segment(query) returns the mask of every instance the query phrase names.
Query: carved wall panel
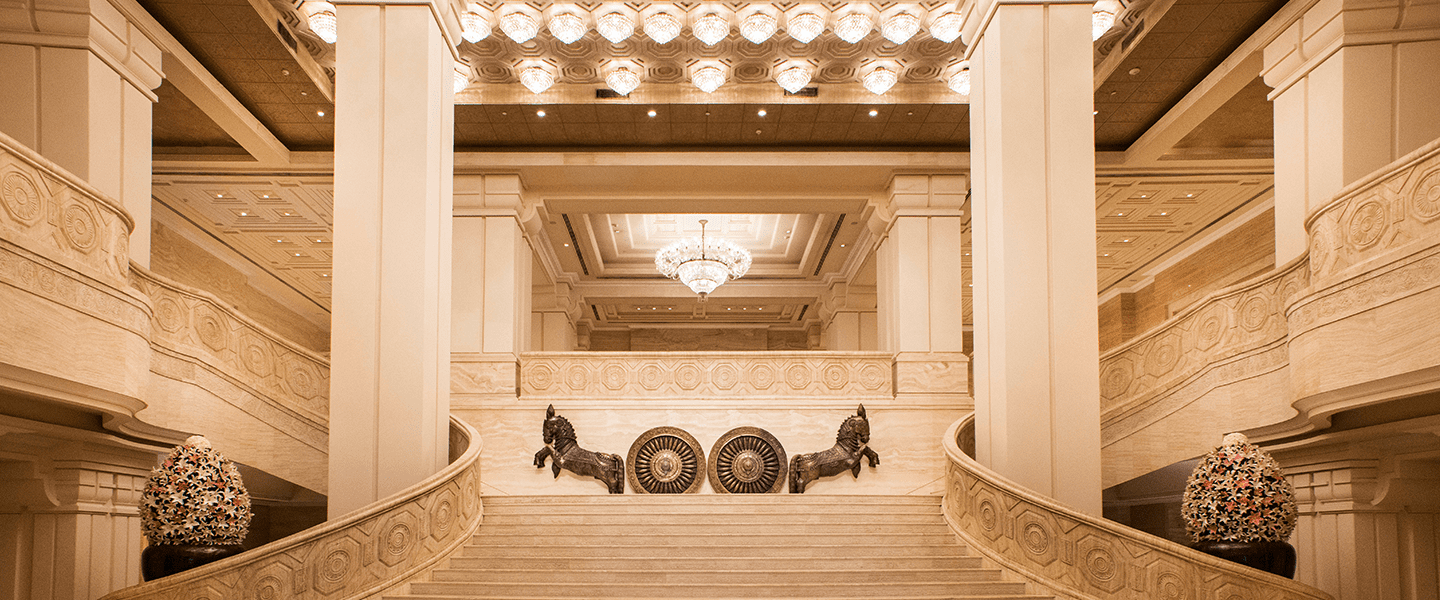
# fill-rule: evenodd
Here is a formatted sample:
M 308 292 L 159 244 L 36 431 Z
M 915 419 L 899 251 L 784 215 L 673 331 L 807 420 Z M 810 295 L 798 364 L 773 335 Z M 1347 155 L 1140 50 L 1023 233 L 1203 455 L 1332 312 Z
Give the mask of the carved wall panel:
M 1310 238 L 1310 268 L 1317 284 L 1328 284 L 1354 266 L 1420 239 L 1435 236 L 1440 230 L 1440 140 L 1427 145 L 1343 190 L 1335 200 L 1315 212 L 1306 223 Z
M 151 298 L 154 306 L 152 344 L 194 359 L 288 411 L 292 412 L 324 429 L 329 417 L 329 361 L 274 334 L 240 314 L 228 309 L 211 295 L 170 282 L 146 271 L 136 269 L 135 286 Z
M 1327 594 L 1303 584 L 1209 556 L 1169 541 L 1065 508 L 993 474 L 960 451 L 957 441 L 962 429 L 973 426 L 973 415 L 954 424 L 945 437 L 949 465 L 943 510 L 950 525 L 965 541 L 988 557 L 1046 587 L 1076 592 L 1078 597 L 1126 600 L 1176 599 L 1195 600 L 1229 600 L 1237 598 L 1273 600 L 1330 599 Z
M 772 395 L 799 396 L 892 396 L 893 392 L 891 361 L 888 355 L 872 353 L 814 352 L 748 352 L 740 353 L 528 353 L 522 355 L 522 396 L 546 397 L 733 396 Z
M 450 466 L 430 478 L 412 495 L 394 497 L 343 519 L 333 521 L 243 555 L 247 557 L 218 570 L 198 569 L 128 588 L 104 596 L 102 600 L 156 599 L 165 600 L 246 600 L 258 598 L 293 598 L 303 600 L 327 598 L 355 598 L 382 593 L 434 564 L 470 539 L 481 523 L 478 460 L 481 440 L 473 429 L 453 419 L 450 427 L 463 429 L 467 450 Z
M 128 275 L 129 261 L 128 247 L 133 221 L 117 201 L 107 198 L 82 180 L 71 175 L 41 156 L 7 136 L 0 134 L 0 239 L 4 239 L 96 279 L 122 287 Z

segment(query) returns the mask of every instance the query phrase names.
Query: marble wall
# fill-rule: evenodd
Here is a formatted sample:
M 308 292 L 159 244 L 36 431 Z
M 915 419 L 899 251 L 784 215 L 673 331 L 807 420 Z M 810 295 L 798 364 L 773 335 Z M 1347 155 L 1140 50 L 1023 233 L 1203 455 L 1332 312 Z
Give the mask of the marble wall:
M 864 403 L 871 426 L 871 447 L 881 456 L 878 468 L 864 467 L 857 479 L 845 474 L 811 483 L 806 494 L 939 494 L 943 489 L 944 455 L 938 442 L 946 427 L 969 408 L 968 397 L 894 397 L 893 363 L 887 354 L 834 352 L 632 353 L 527 353 L 521 357 L 518 396 L 472 378 L 452 378 L 452 412 L 477 427 L 486 443 L 481 465 L 483 494 L 605 494 L 603 483 L 566 472 L 554 479 L 549 468 L 536 469 L 532 459 L 543 446 L 541 430 L 547 406 L 551 405 L 575 427 L 580 445 L 587 449 L 627 456 L 634 441 L 647 430 L 659 426 L 680 427 L 695 437 L 708 457 L 716 440 L 735 427 L 752 426 L 767 430 L 778 439 L 788 456 L 831 448 L 840 424 Z M 699 493 L 713 493 L 707 481 Z

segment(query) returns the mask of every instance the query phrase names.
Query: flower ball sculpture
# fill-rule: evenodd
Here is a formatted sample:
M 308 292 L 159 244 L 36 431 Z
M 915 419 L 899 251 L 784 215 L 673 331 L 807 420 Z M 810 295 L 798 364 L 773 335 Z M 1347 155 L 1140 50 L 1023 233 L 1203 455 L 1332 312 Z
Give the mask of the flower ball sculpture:
M 1285 542 L 1296 527 L 1297 513 L 1293 487 L 1284 477 L 1279 465 L 1269 454 L 1249 442 L 1243 434 L 1233 433 L 1225 436 L 1222 444 L 1204 456 L 1189 478 L 1183 496 L 1181 512 L 1188 533 L 1194 542 Z
M 193 545 L 230 546 L 242 544 L 251 519 L 250 499 L 235 464 L 214 449 L 204 436 L 192 436 L 171 451 L 162 464 L 153 471 L 143 493 L 140 511 L 143 532 L 151 545 Z

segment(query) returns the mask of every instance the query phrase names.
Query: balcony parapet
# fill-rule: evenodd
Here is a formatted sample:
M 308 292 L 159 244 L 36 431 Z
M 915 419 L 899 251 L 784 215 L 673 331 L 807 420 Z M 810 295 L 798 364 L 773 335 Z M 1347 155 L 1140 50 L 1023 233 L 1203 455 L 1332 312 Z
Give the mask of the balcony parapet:
M 1218 600 L 1235 597 L 1298 600 L 1332 600 L 1327 593 L 1292 580 L 1219 559 L 1169 541 L 1073 510 L 1035 493 L 985 468 L 960 448 L 965 439 L 973 443 L 973 413 L 951 424 L 942 442 L 948 458 L 947 483 L 942 507 L 948 524 L 966 543 L 997 563 L 1020 574 L 1034 584 L 1059 597 L 1087 600 L 1146 600 L 1154 598 L 1192 598 L 1198 600 Z
M 135 225 L 132 218 L 117 201 L 100 192 L 84 181 L 5 134 L 0 133 L 0 238 L 24 249 L 115 287 L 125 287 L 129 268 L 129 236 Z
M 464 451 L 445 469 L 394 496 L 276 542 L 183 573 L 115 591 L 101 600 L 125 600 L 145 598 L 208 598 L 212 600 L 238 600 L 256 598 L 274 598 L 343 600 L 376 597 L 428 571 L 466 542 L 477 532 L 482 520 L 479 473 L 481 439 L 475 429 L 451 417 L 452 456 L 461 447 Z

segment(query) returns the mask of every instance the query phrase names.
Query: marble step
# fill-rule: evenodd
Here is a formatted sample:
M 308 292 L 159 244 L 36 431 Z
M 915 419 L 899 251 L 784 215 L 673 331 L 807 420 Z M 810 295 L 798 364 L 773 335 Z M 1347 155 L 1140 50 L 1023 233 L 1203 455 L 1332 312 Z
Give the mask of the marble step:
M 657 559 L 646 568 L 624 569 L 573 570 L 563 563 L 547 568 L 509 569 L 487 568 L 467 569 L 452 567 L 434 572 L 432 582 L 466 582 L 502 584 L 531 583 L 616 585 L 642 582 L 646 584 L 707 584 L 720 591 L 733 582 L 773 582 L 787 584 L 850 584 L 884 582 L 927 583 L 996 582 L 1003 580 L 999 569 L 925 569 L 921 568 L 861 569 L 848 560 L 832 561 L 812 569 L 778 569 L 776 564 L 767 569 L 723 569 L 717 568 L 683 569 L 669 563 L 664 559 Z
M 499 558 L 552 557 L 557 558 L 638 558 L 658 556 L 695 559 L 749 557 L 785 559 L 792 558 L 832 558 L 854 554 L 857 539 L 847 536 L 829 543 L 812 543 L 788 547 L 770 544 L 694 545 L 672 543 L 643 545 L 594 544 L 583 546 L 562 543 L 545 545 L 531 544 L 494 545 L 490 544 L 470 544 L 459 549 L 456 557 Z M 968 548 L 952 540 L 947 544 L 919 545 L 909 542 L 881 544 L 866 539 L 863 545 L 867 557 L 896 558 L 964 557 L 969 554 Z
M 488 506 L 483 519 L 486 527 L 506 525 L 560 525 L 663 524 L 734 525 L 754 526 L 778 523 L 827 525 L 834 524 L 912 524 L 945 526 L 944 517 L 937 511 L 930 513 L 907 513 L 883 512 L 867 514 L 854 513 L 730 512 L 701 511 L 684 513 L 668 512 L 645 514 L 626 512 L 549 512 L 519 513 L 491 511 Z
M 738 598 L 766 598 L 795 597 L 822 598 L 871 598 L 877 596 L 942 596 L 947 595 L 963 597 L 1025 594 L 1025 584 L 1018 582 L 917 582 L 907 581 L 852 583 L 814 583 L 761 582 L 745 579 L 718 585 L 714 583 L 656 583 L 634 582 L 598 585 L 589 583 L 520 583 L 416 582 L 410 584 L 410 592 L 418 596 L 439 595 L 484 598 L 496 596 L 546 596 L 576 598 L 657 597 L 690 598 L 712 598 L 719 596 Z
M 800 533 L 778 534 L 754 532 L 710 533 L 703 529 L 693 532 L 671 534 L 643 532 L 593 534 L 588 526 L 570 532 L 497 534 L 486 532 L 483 524 L 479 534 L 472 538 L 471 543 L 504 546 L 553 546 L 620 545 L 693 546 L 702 545 L 717 546 L 762 545 L 790 547 L 812 545 L 851 547 L 871 544 L 958 545 L 954 535 L 951 531 L 937 531 L 922 533 L 879 533 L 857 536 L 853 531 L 829 533 Z
M 1023 594 L 993 594 L 958 596 L 951 594 L 929 595 L 907 595 L 899 596 L 882 594 L 866 597 L 868 600 L 1054 600 L 1054 596 Z M 387 595 L 383 596 L 383 600 L 473 600 L 479 598 L 486 600 L 573 600 L 573 597 L 549 595 L 506 596 L 494 595 L 479 596 L 426 594 L 422 595 Z M 681 597 L 665 595 L 656 596 L 620 596 L 610 597 L 606 600 L 682 600 L 693 600 L 693 597 Z M 752 600 L 746 598 L 717 595 L 710 595 L 706 600 Z M 787 595 L 776 598 L 795 598 L 804 596 Z
M 922 524 L 894 523 L 793 523 L 778 520 L 760 524 L 724 524 L 669 522 L 657 522 L 637 517 L 633 522 L 613 524 L 570 524 L 536 523 L 496 524 L 488 519 L 484 521 L 477 537 L 526 536 L 560 536 L 581 533 L 592 536 L 639 535 L 674 536 L 705 535 L 724 535 L 743 536 L 752 535 L 781 536 L 785 535 L 801 537 L 828 535 L 894 536 L 905 535 L 953 535 L 943 522 Z
M 651 514 L 668 512 L 777 513 L 795 513 L 818 512 L 852 514 L 864 514 L 895 511 L 940 514 L 939 496 L 868 496 L 846 495 L 748 494 L 686 494 L 662 495 L 627 493 L 621 495 L 553 496 L 486 496 L 482 498 L 487 514 L 574 512 L 621 512 Z
M 669 568 L 684 570 L 707 568 L 724 571 L 773 569 L 794 570 L 823 569 L 836 563 L 833 552 L 828 550 L 822 555 L 807 557 L 779 556 L 737 557 L 729 556 L 693 557 L 678 556 L 658 548 L 653 555 L 624 557 L 610 556 L 563 556 L 555 554 L 537 554 L 529 556 L 506 556 L 498 553 L 488 556 L 456 556 L 450 559 L 449 569 L 562 569 L 575 571 L 586 570 L 635 570 L 662 563 Z M 864 551 L 845 558 L 843 563 L 847 569 L 975 569 L 983 567 L 983 559 L 977 556 L 946 555 L 942 556 L 917 556 L 910 554 L 899 556 L 878 556 L 867 546 Z

